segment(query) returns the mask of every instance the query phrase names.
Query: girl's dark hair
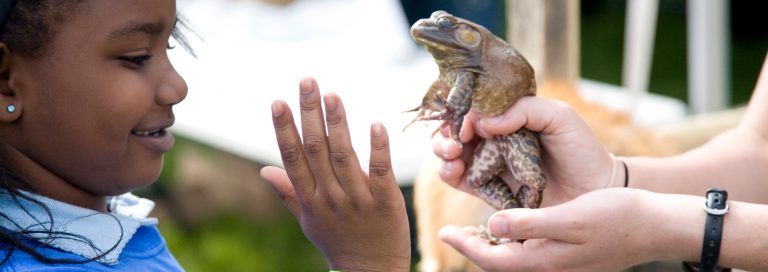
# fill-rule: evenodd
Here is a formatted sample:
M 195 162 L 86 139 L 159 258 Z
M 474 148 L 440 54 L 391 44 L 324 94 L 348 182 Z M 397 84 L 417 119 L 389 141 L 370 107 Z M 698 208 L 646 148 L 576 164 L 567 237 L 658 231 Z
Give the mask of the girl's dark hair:
M 47 53 L 56 32 L 56 26 L 68 19 L 68 15 L 76 12 L 84 0 L 16 0 L 15 5 L 6 18 L 0 29 L 0 42 L 4 42 L 13 53 L 31 57 L 40 57 Z M 175 41 L 191 54 L 195 55 L 180 29 L 189 30 L 185 20 L 177 15 L 176 26 L 171 34 Z
M 9 13 L 0 15 L 5 15 L 4 20 L 0 20 L 0 39 L 13 53 L 29 57 L 41 57 L 48 53 L 56 33 L 56 27 L 68 19 L 68 15 L 77 12 L 80 5 L 85 0 L 16 0 Z M 0 159 L 0 188 L 7 192 L 14 203 L 28 213 L 30 212 L 21 202 L 27 202 L 39 207 L 47 214 L 47 218 L 38 222 L 40 226 L 48 226 L 46 230 L 40 231 L 32 231 L 23 229 L 16 231 L 0 228 L 0 266 L 6 263 L 10 258 L 15 250 L 20 250 L 45 263 L 86 263 L 100 259 L 116 248 L 117 244 L 99 255 L 89 259 L 61 259 L 48 257 L 38 251 L 39 246 L 29 242 L 37 240 L 30 235 L 45 234 L 44 240 L 55 239 L 64 239 L 80 241 L 97 250 L 92 242 L 86 238 L 76 234 L 59 232 L 54 230 L 54 220 L 49 208 L 41 202 L 20 191 L 34 192 L 34 188 L 14 174 L 12 170 Z M 178 27 L 189 29 L 184 21 L 177 16 L 176 26 L 171 34 L 175 41 L 191 54 L 194 54 L 189 44 Z M 0 221 L 7 221 L 16 225 L 7 214 L 0 210 Z

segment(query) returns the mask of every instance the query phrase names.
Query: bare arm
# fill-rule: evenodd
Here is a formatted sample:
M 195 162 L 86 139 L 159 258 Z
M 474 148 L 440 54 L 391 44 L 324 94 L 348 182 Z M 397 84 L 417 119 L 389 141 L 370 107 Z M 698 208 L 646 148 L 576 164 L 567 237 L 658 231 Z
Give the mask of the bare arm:
M 700 195 L 711 187 L 721 187 L 727 189 L 732 199 L 758 203 L 768 203 L 768 186 L 764 186 L 768 172 L 768 57 L 762 70 L 745 115 L 737 127 L 717 136 L 705 145 L 680 155 L 666 158 L 626 158 L 630 175 L 630 187 L 645 189 L 658 192 Z
M 662 194 L 641 190 L 612 188 L 592 191 L 560 205 L 538 209 L 510 209 L 497 212 L 490 220 L 488 225 L 495 235 L 519 241 L 495 246 L 489 244 L 469 230 L 450 225 L 441 230 L 440 237 L 487 271 L 617 271 L 638 264 L 654 260 L 673 260 L 699 262 L 706 214 L 702 207 L 704 197 L 676 194 Z M 723 266 L 758 271 L 768 271 L 768 260 L 765 256 L 768 251 L 768 206 L 743 202 L 729 201 L 731 210 L 725 217 L 719 263 Z

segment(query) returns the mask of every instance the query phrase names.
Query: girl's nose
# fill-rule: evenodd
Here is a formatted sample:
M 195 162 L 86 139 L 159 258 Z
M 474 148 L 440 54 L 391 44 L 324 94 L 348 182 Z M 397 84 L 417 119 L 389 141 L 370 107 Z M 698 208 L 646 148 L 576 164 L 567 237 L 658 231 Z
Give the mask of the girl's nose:
M 185 81 L 181 76 L 172 66 L 171 65 L 159 87 L 156 97 L 156 102 L 161 105 L 174 105 L 180 103 L 186 96 L 188 92 L 188 87 Z

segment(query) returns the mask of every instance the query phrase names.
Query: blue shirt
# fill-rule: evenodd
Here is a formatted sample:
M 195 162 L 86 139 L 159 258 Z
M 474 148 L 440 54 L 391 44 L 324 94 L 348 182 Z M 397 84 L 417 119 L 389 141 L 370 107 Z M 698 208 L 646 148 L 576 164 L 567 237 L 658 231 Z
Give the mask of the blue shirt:
M 34 194 L 27 195 L 45 204 L 51 212 L 53 227 L 49 217 L 41 207 L 21 198 L 16 202 L 5 190 L 0 190 L 0 210 L 14 222 L 0 218 L 0 226 L 4 231 L 33 230 L 46 230 L 52 227 L 54 231 L 77 235 L 85 239 L 70 239 L 74 236 L 60 235 L 37 234 L 24 241 L 27 245 L 37 246 L 37 251 L 50 258 L 84 260 L 95 257 L 107 251 L 106 255 L 94 261 L 83 264 L 47 264 L 39 261 L 28 253 L 17 249 L 13 251 L 9 260 L 0 267 L 0 271 L 179 271 L 183 270 L 170 253 L 165 242 L 156 227 L 157 219 L 146 217 L 154 205 L 151 201 L 128 194 L 112 198 L 110 207 L 112 212 L 104 213 L 79 207 Z M 0 251 L 0 261 L 8 252 Z

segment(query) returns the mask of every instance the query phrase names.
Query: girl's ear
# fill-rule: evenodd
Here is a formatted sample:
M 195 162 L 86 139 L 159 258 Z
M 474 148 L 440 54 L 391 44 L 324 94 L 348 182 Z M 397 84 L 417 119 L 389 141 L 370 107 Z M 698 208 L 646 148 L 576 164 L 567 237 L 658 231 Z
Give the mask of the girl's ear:
M 12 54 L 9 49 L 4 43 L 0 42 L 0 122 L 5 123 L 16 121 L 21 115 L 22 109 L 20 101 L 18 101 L 16 93 L 10 86 L 10 70 Z

